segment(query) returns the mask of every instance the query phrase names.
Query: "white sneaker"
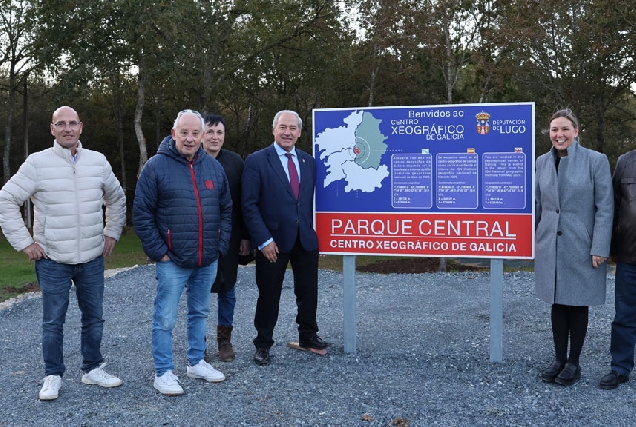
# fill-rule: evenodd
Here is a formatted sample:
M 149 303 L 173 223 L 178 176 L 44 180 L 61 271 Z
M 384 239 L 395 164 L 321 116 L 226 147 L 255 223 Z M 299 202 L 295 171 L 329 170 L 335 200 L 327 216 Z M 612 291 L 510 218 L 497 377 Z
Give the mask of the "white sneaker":
M 59 394 L 59 390 L 61 387 L 61 376 L 57 375 L 49 375 L 44 378 L 43 382 L 43 386 L 39 393 L 39 400 L 53 400 L 58 398 Z
M 165 395 L 171 396 L 182 395 L 184 392 L 183 388 L 179 385 L 178 377 L 169 370 L 159 377 L 155 375 L 154 386 L 159 392 Z
M 105 372 L 103 369 L 106 364 L 104 363 L 98 367 L 93 369 L 89 372 L 83 375 L 81 379 L 82 383 L 92 385 L 97 385 L 108 388 L 113 387 L 119 386 L 122 384 L 122 380 L 116 377 Z
M 204 379 L 209 382 L 221 382 L 225 380 L 225 376 L 220 372 L 213 368 L 209 363 L 205 362 L 205 360 L 201 360 L 200 362 L 193 366 L 187 366 L 187 376 L 191 378 L 200 379 Z

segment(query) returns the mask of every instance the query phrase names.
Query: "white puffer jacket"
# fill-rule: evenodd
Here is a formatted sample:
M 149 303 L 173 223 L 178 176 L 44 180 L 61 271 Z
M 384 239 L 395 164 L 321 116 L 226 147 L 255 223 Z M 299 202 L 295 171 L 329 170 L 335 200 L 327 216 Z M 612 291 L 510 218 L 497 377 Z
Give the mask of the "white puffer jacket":
M 20 252 L 35 241 L 42 247 L 50 259 L 59 263 L 76 264 L 88 262 L 102 254 L 105 235 L 118 240 L 126 219 L 126 205 L 124 193 L 105 156 L 98 152 L 86 149 L 79 143 L 75 164 L 69 151 L 55 142 L 53 147 L 30 155 L 17 172 L 0 191 L 0 225 L 5 236 L 14 249 Z M 20 207 L 30 197 L 34 205 L 33 237 L 29 234 L 20 212 Z M 103 218 L 103 205 L 106 205 L 106 227 Z

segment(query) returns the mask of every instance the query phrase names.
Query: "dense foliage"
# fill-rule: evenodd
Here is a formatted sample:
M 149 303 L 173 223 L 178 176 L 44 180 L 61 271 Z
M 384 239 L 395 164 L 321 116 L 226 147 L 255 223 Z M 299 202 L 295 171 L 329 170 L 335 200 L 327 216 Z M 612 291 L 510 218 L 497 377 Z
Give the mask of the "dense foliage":
M 306 131 L 298 144 L 309 152 L 312 108 L 529 101 L 537 103 L 537 155 L 546 151 L 550 144 L 543 133 L 551 113 L 567 105 L 580 115 L 582 144 L 607 153 L 613 164 L 619 154 L 636 147 L 636 13 L 630 0 L 578 0 L 567 2 L 552 0 L 275 0 L 0 0 L 0 115 L 5 125 L 0 140 L 4 180 L 8 179 L 22 163 L 26 153 L 49 147 L 53 141 L 48 128 L 52 111 L 59 105 L 70 105 L 77 109 L 84 124 L 83 144 L 107 154 L 131 201 L 137 173 L 170 129 L 177 111 L 188 108 L 223 114 L 228 122 L 226 147 L 244 156 L 272 142 L 271 122 L 276 110 L 293 108 L 303 117 Z

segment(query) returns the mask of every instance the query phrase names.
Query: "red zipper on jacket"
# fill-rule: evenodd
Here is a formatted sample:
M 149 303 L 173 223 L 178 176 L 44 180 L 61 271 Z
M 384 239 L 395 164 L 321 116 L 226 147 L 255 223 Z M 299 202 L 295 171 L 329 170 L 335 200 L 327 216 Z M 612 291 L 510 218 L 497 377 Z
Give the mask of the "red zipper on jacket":
M 197 202 L 198 214 L 198 227 L 199 225 L 198 234 L 198 256 L 199 254 L 198 266 L 202 266 L 203 248 L 203 224 L 201 202 L 200 197 L 196 183 L 196 177 L 193 166 L 193 163 L 189 162 L 194 191 Z

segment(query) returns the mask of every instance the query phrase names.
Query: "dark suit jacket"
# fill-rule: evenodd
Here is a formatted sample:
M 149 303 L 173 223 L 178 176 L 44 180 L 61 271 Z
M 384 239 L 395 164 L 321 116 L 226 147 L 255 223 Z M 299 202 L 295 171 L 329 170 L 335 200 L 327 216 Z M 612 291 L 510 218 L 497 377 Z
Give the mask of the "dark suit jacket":
M 313 198 L 316 179 L 315 161 L 312 156 L 296 148 L 300 170 L 300 197 L 297 201 L 273 144 L 252 154 L 247 157 L 242 178 L 242 205 L 244 220 L 255 248 L 261 245 L 271 238 L 275 241 L 280 252 L 290 252 L 299 235 L 301 246 L 307 251 L 318 250 L 318 241 L 313 225 Z

